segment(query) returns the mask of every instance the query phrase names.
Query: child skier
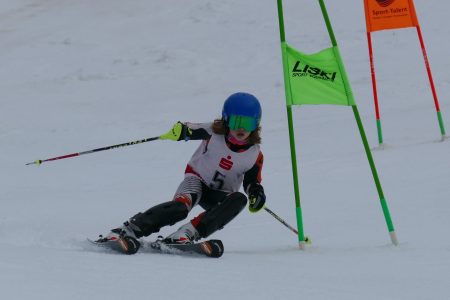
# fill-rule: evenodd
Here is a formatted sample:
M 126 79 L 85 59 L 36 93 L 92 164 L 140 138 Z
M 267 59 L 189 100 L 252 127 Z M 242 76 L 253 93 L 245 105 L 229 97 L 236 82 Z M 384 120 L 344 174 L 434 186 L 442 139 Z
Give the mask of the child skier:
M 169 132 L 160 136 L 159 139 L 177 141 L 186 140 L 203 140 L 192 156 L 186 167 L 184 180 L 180 184 L 172 200 L 155 206 L 132 217 L 120 227 L 112 230 L 105 238 L 100 238 L 98 242 L 120 239 L 126 243 L 126 252 L 130 254 L 135 253 L 141 244 L 136 239 L 158 232 L 163 226 L 172 225 L 186 218 L 193 207 L 199 205 L 205 210 L 172 234 L 166 237 L 162 242 L 172 244 L 187 244 L 209 236 L 216 231 L 222 228 L 240 213 L 247 203 L 247 197 L 239 191 L 242 184 L 249 199 L 249 212 L 257 212 L 264 207 L 266 197 L 261 182 L 261 173 L 263 162 L 263 156 L 259 146 L 261 138 L 260 133 L 261 107 L 257 98 L 250 94 L 239 92 L 228 97 L 223 106 L 222 118 L 210 123 L 198 124 L 177 122 Z

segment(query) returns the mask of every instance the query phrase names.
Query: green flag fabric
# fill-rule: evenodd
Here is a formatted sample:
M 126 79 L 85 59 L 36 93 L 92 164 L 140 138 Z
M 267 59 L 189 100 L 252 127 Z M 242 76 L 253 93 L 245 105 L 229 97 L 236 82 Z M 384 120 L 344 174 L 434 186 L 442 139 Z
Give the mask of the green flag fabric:
M 356 105 L 345 72 L 339 52 L 337 47 L 328 48 L 314 54 L 305 54 L 291 47 L 283 42 L 282 47 L 285 54 L 285 73 L 285 80 L 289 81 L 287 103 L 289 105 L 319 104 L 342 105 L 349 106 Z

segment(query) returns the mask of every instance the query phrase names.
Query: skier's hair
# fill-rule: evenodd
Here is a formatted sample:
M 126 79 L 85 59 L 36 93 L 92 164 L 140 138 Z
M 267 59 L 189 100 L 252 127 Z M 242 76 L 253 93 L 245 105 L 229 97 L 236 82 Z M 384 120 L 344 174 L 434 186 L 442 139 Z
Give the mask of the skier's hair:
M 212 131 L 216 134 L 223 135 L 227 135 L 229 131 L 228 127 L 223 119 L 215 119 L 212 125 Z M 249 137 L 248 138 L 248 142 L 251 144 L 260 144 L 261 142 L 261 138 L 260 133 L 261 129 L 260 125 L 256 130 L 252 131 Z

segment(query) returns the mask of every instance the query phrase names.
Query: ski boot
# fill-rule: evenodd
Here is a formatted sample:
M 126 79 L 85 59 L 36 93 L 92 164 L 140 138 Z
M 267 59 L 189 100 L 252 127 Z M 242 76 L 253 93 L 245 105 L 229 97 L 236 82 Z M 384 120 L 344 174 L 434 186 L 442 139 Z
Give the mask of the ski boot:
M 125 254 L 135 254 L 140 247 L 140 243 L 137 239 L 132 229 L 129 228 L 125 223 L 123 227 L 112 229 L 106 237 L 100 235 L 98 240 L 94 242 L 98 244 L 107 247 Z
M 182 226 L 175 232 L 163 239 L 162 242 L 166 244 L 192 244 L 196 241 L 200 239 L 200 235 L 197 230 L 192 224 L 193 223 L 189 222 L 188 223 Z

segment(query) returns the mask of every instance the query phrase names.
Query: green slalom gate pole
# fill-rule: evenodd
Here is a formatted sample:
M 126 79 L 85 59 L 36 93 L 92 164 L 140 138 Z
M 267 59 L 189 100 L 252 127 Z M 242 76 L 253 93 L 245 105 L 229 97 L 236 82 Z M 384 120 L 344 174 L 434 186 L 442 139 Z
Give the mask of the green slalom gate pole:
M 288 75 L 288 68 L 287 64 L 285 39 L 284 20 L 283 15 L 282 0 L 277 0 L 279 23 L 280 38 L 281 46 L 284 78 L 285 86 L 285 93 L 287 105 L 286 104 L 289 132 L 290 142 L 291 158 L 293 179 L 295 198 L 296 211 L 298 234 L 299 248 L 303 250 L 306 244 L 304 232 L 303 228 L 302 213 L 300 199 L 297 164 L 295 143 L 293 123 L 291 102 L 291 98 L 290 85 Z
M 388 207 L 381 185 L 376 168 L 370 149 L 359 113 L 356 105 L 352 106 L 353 111 L 364 147 L 369 163 L 379 196 L 382 209 L 386 222 L 392 243 L 398 246 L 398 242 L 393 224 Z M 321 8 L 333 47 L 337 48 L 337 44 L 332 28 L 325 5 L 323 0 L 318 0 Z M 351 88 L 347 77 L 344 68 L 341 57 L 338 51 L 337 51 L 336 55 L 342 70 L 341 72 L 347 89 L 347 93 L 351 93 Z
M 382 209 L 386 222 L 390 236 L 391 240 L 394 245 L 398 245 L 398 241 L 396 235 L 393 223 L 390 214 L 388 206 L 386 201 L 384 195 L 379 178 L 376 168 L 369 146 L 365 133 L 361 119 L 356 104 L 352 108 L 364 146 L 365 151 L 369 162 L 373 177 L 375 182 L 379 197 Z

